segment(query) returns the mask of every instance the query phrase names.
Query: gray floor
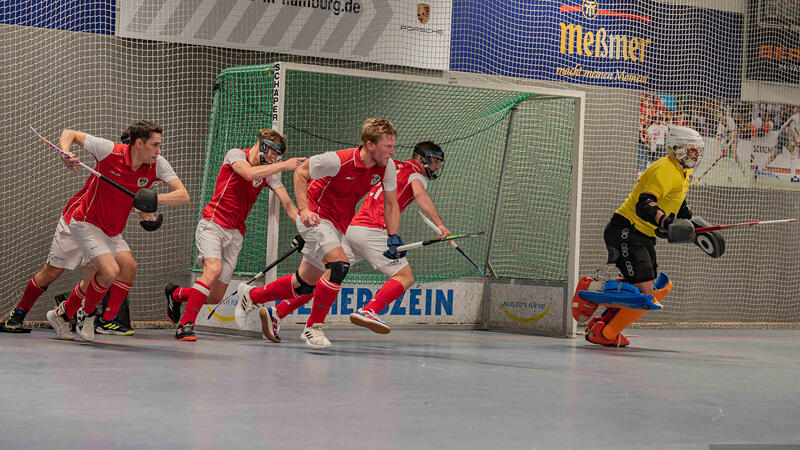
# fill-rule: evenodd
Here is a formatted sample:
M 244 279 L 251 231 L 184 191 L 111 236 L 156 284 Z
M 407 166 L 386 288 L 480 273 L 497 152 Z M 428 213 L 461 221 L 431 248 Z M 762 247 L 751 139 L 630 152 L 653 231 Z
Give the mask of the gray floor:
M 789 448 L 800 448 L 800 330 L 633 330 L 632 348 L 614 349 L 595 346 L 583 341 L 450 329 L 397 329 L 385 337 L 351 326 L 334 326 L 326 331 L 335 346 L 328 351 L 308 351 L 298 339 L 300 328 L 282 329 L 286 341 L 280 345 L 254 338 L 201 333 L 197 343 L 175 342 L 171 330 L 139 330 L 134 338 L 100 336 L 94 344 L 57 341 L 49 328 L 26 335 L 0 334 L 0 385 L 4 407 L 0 409 L 0 448 L 454 448 L 526 449 L 599 448 L 709 448 L 709 444 L 795 444 Z

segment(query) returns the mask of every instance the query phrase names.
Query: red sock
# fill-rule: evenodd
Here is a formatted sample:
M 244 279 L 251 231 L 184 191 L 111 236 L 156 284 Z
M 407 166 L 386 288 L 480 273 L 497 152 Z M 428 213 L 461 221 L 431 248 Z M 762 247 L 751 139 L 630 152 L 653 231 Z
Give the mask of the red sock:
M 182 326 L 190 321 L 194 325 L 198 314 L 210 292 L 210 288 L 201 282 L 196 281 L 189 290 L 186 310 L 179 324 L 181 326 Z
M 131 285 L 116 279 L 109 289 L 109 297 L 102 319 L 103 321 L 107 322 L 115 319 L 119 312 L 119 310 L 125 298 L 128 294 L 131 288 Z
M 82 305 L 86 295 L 80 288 L 80 282 L 72 291 L 69 296 L 66 302 L 65 309 L 66 314 L 69 319 L 73 319 L 75 316 L 77 311 Z
M 188 301 L 192 288 L 188 288 L 178 287 L 173 291 L 172 296 L 173 300 L 180 303 Z
M 386 307 L 404 293 L 405 289 L 401 283 L 395 279 L 388 279 L 386 282 L 376 294 L 375 297 L 363 308 L 378 314 Z
M 30 310 L 35 302 L 42 294 L 46 289 L 41 287 L 36 283 L 34 278 L 31 278 L 28 283 L 24 292 L 21 300 L 16 307 L 26 311 Z
M 317 284 L 313 295 L 314 299 L 311 310 L 311 313 L 307 321 L 307 326 L 309 327 L 314 324 L 319 323 L 323 323 L 330 308 L 334 303 L 338 293 L 341 288 L 341 284 L 335 284 L 321 277 Z
M 302 296 L 280 302 L 275 308 L 279 318 L 283 319 L 284 318 L 305 304 L 313 298 L 313 294 L 307 294 Z
M 104 287 L 99 284 L 95 275 L 89 284 L 84 301 L 84 311 L 88 316 L 95 312 L 97 306 L 102 300 L 109 288 L 109 286 Z
M 265 286 L 255 288 L 250 291 L 250 297 L 254 304 L 258 304 L 273 301 L 277 301 L 287 299 L 293 299 L 297 297 L 297 295 L 292 286 L 292 274 L 287 274 L 270 283 Z

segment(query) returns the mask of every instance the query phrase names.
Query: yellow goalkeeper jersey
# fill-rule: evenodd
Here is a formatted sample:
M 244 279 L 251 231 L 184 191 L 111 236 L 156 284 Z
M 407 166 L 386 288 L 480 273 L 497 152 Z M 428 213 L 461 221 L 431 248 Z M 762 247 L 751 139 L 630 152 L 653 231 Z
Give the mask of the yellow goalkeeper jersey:
M 615 212 L 631 221 L 636 229 L 649 236 L 655 237 L 655 225 L 645 221 L 636 214 L 636 205 L 642 193 L 649 192 L 656 195 L 658 207 L 668 215 L 672 213 L 677 214 L 688 192 L 691 175 L 694 169 L 684 169 L 673 156 L 665 156 L 651 164 L 642 174 L 624 203 Z

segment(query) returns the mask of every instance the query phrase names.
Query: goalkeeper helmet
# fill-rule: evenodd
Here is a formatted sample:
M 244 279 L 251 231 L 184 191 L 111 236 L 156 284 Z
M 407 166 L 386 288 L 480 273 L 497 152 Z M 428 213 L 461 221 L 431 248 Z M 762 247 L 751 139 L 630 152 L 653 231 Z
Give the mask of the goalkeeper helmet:
M 677 126 L 670 126 L 666 138 L 666 145 L 668 154 L 673 157 L 685 168 L 694 168 L 702 161 L 704 143 L 699 133 L 689 127 Z
M 420 156 L 420 160 L 425 170 L 426 175 L 429 180 L 434 180 L 442 175 L 444 160 L 444 153 L 440 147 L 431 141 L 423 141 L 415 145 L 413 153 Z

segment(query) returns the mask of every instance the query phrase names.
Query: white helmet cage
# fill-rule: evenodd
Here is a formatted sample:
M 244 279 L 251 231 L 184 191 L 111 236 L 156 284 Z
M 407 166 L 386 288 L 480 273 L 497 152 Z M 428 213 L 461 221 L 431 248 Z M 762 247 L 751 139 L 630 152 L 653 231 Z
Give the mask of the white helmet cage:
M 704 142 L 698 132 L 688 127 L 680 126 L 670 126 L 666 139 L 666 145 L 668 154 L 673 155 L 684 168 L 694 168 L 702 161 L 704 145 Z M 691 148 L 698 151 L 698 157 L 696 161 L 689 156 L 688 152 Z

